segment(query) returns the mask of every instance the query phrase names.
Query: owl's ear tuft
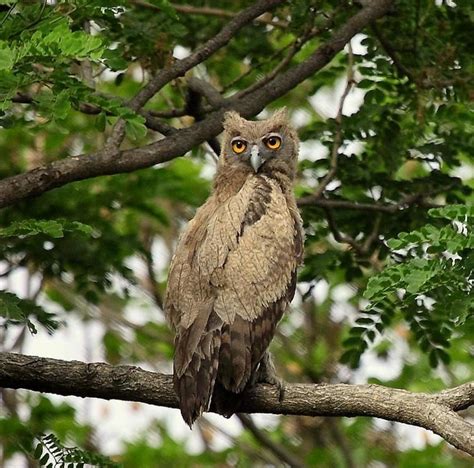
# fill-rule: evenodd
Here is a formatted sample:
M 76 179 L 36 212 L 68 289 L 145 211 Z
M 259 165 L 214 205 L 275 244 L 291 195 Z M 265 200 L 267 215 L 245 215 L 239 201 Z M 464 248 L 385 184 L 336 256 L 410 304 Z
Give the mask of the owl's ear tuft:
M 279 109 L 273 113 L 269 120 L 276 124 L 277 125 L 288 125 L 289 123 L 289 117 L 287 108 L 286 106 Z
M 223 128 L 227 131 L 234 129 L 239 127 L 247 121 L 241 117 L 236 111 L 229 111 L 224 114 Z

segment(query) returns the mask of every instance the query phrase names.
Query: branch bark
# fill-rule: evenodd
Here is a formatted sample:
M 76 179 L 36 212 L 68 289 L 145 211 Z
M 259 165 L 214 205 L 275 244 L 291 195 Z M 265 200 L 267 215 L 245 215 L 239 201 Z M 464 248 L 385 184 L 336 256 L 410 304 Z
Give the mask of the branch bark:
M 165 162 L 182 155 L 198 144 L 211 139 L 222 131 L 222 121 L 224 112 L 231 108 L 239 112 L 247 118 L 257 114 L 269 103 L 281 96 L 324 67 L 345 45 L 352 37 L 374 21 L 383 16 L 389 11 L 393 0 L 374 0 L 353 16 L 306 60 L 280 74 L 260 88 L 242 98 L 231 98 L 224 100 L 222 108 L 211 113 L 203 120 L 189 127 L 172 133 L 162 140 L 142 147 L 123 150 L 109 147 L 95 153 L 64 159 L 0 181 L 0 208 L 11 205 L 25 198 L 38 195 L 71 182 L 99 176 L 133 171 Z M 187 58 L 179 61 L 152 79 L 148 85 L 144 87 L 129 104 L 134 109 L 139 109 L 165 84 L 204 60 L 229 40 L 244 20 L 249 21 L 261 11 L 254 9 L 249 12 L 256 4 L 241 12 L 248 16 L 237 15 L 224 30 Z M 258 3 L 263 12 L 280 2 L 276 0 Z M 233 23 L 234 29 L 228 27 Z
M 286 384 L 284 401 L 279 400 L 279 390 L 267 385 L 259 385 L 247 392 L 239 413 L 272 413 L 286 415 L 326 416 L 370 416 L 417 426 L 431 430 L 459 449 L 474 456 L 474 427 L 455 413 L 474 404 L 474 381 L 438 393 L 426 394 L 374 385 L 322 384 Z M 103 363 L 87 363 L 76 361 L 66 361 L 12 353 L 0 353 L 0 386 L 7 388 L 20 388 L 56 394 L 133 401 L 173 408 L 178 407 L 171 376 L 151 372 L 132 366 L 114 366 Z

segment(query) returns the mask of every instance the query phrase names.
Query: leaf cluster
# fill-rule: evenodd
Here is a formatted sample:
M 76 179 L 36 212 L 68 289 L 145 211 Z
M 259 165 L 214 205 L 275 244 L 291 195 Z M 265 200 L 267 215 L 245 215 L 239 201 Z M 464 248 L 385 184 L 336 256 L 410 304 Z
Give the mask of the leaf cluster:
M 98 467 L 115 468 L 121 466 L 115 463 L 105 456 L 75 447 L 65 447 L 56 436 L 52 434 L 47 435 L 42 435 L 38 437 L 38 442 L 33 453 L 34 459 L 38 460 L 39 465 L 44 467 L 51 468 L 59 467 L 68 468 L 82 468 L 87 464 Z
M 446 219 L 450 222 L 440 227 L 429 224 L 409 233 L 400 233 L 397 239 L 388 240 L 387 245 L 392 251 L 394 261 L 380 273 L 370 278 L 364 296 L 369 302 L 356 322 L 344 344 L 348 348 L 341 360 L 356 367 L 363 352 L 372 341 L 390 325 L 396 313 L 401 313 L 409 325 L 422 351 L 428 354 L 430 363 L 435 368 L 441 360 L 445 365 L 450 362 L 448 351 L 453 333 L 460 333 L 460 328 L 468 321 L 473 319 L 474 309 L 474 292 L 473 288 L 474 268 L 474 211 L 471 206 L 459 205 L 450 205 L 444 208 L 430 210 L 429 215 L 434 218 Z

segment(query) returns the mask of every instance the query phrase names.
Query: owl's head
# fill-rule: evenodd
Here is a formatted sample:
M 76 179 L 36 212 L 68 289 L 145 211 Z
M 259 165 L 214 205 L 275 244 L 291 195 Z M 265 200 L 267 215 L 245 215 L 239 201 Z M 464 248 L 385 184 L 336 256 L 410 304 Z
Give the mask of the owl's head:
M 292 180 L 296 171 L 298 148 L 298 138 L 295 130 L 290 125 L 286 109 L 283 108 L 273 114 L 269 119 L 261 121 L 249 121 L 241 117 L 238 113 L 232 111 L 225 113 L 224 126 L 224 138 L 220 160 L 220 164 L 238 166 L 258 174 L 272 175 L 273 172 L 284 172 Z

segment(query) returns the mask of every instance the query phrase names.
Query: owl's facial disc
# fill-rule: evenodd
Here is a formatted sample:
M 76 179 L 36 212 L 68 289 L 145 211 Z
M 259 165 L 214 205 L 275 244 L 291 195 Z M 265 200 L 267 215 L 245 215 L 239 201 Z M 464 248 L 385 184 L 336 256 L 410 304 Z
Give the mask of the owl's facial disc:
M 249 139 L 241 135 L 234 136 L 230 141 L 230 146 L 233 154 L 239 156 L 239 160 L 245 161 L 247 163 L 251 166 L 255 173 L 259 172 L 265 162 L 274 158 L 280 154 L 280 150 L 284 148 L 284 143 L 283 136 L 279 133 L 274 131 L 264 134 L 263 136 L 251 135 Z

